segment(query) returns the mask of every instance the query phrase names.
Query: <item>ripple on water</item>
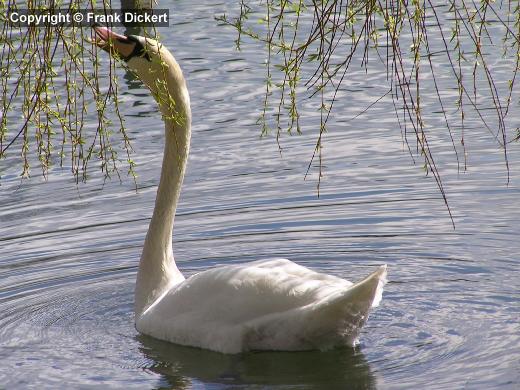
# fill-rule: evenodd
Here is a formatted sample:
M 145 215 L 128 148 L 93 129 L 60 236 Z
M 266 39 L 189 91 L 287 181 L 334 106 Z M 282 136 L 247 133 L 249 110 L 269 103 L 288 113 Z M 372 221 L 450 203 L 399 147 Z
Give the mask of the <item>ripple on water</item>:
M 65 281 L 62 285 L 56 285 L 26 297 L 12 299 L 2 306 L 6 308 L 0 321 L 1 339 L 9 342 L 3 344 L 2 355 L 10 357 L 3 361 L 8 365 L 13 365 L 11 372 L 29 371 L 24 375 L 4 378 L 3 384 L 9 387 L 21 386 L 25 384 L 40 383 L 45 386 L 81 383 L 85 385 L 99 383 L 105 381 L 112 385 L 120 384 L 137 385 L 139 376 L 150 379 L 141 370 L 150 363 L 142 357 L 136 346 L 132 352 L 132 346 L 137 333 L 133 327 L 133 283 L 125 271 L 119 275 L 102 276 L 92 280 L 84 280 L 78 283 L 70 284 Z M 129 378 L 109 379 L 114 369 L 127 370 Z M 5 367 L 5 372 L 9 372 L 9 367 Z

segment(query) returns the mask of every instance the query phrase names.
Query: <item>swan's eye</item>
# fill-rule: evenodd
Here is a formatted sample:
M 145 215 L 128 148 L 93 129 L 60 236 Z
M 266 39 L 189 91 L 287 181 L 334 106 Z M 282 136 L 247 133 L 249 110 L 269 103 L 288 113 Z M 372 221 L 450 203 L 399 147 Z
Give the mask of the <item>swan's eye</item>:
M 134 48 L 131 54 L 126 58 L 123 60 L 127 61 L 134 57 L 140 57 L 144 58 L 150 62 L 151 62 L 151 58 L 148 52 L 142 43 L 141 40 L 134 36 L 131 35 L 127 37 L 128 40 L 134 43 Z

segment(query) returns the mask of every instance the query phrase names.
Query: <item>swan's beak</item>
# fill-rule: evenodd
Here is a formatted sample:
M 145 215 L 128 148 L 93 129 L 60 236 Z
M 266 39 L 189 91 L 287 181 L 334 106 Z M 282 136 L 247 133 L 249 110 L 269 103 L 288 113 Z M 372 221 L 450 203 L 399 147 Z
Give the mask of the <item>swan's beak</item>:
M 136 43 L 132 41 L 127 37 L 123 35 L 118 34 L 105 27 L 97 26 L 93 26 L 96 36 L 94 41 L 97 46 L 111 54 L 115 53 L 121 57 L 125 60 L 129 58 L 133 51 L 135 47 Z

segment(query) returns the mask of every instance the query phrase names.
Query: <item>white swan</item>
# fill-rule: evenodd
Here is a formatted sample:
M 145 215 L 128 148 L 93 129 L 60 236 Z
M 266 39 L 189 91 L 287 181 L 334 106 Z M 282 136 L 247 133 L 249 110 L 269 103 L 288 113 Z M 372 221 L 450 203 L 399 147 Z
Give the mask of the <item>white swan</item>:
M 318 273 L 285 259 L 274 259 L 220 267 L 204 271 L 185 279 L 176 266 L 172 251 L 172 239 L 173 223 L 189 150 L 191 126 L 190 100 L 184 77 L 175 59 L 165 47 L 153 40 L 135 36 L 123 36 L 101 27 L 95 27 L 98 45 L 113 54 L 117 53 L 148 87 L 158 102 L 165 124 L 165 144 L 163 162 L 154 211 L 149 227 L 140 261 L 135 293 L 135 324 L 138 331 L 156 338 L 184 345 L 199 347 L 226 353 L 237 353 L 249 350 L 291 350 L 326 349 L 338 346 L 354 344 L 361 328 L 367 319 L 370 308 L 378 305 L 386 278 L 386 264 L 365 279 L 355 284 L 337 277 Z

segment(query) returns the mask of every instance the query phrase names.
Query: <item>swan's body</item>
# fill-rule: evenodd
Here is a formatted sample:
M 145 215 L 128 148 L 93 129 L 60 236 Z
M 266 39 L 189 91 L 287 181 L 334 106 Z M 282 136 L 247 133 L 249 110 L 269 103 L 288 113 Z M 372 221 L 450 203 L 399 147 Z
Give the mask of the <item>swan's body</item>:
M 220 267 L 204 271 L 185 279 L 176 266 L 172 251 L 173 222 L 188 155 L 191 130 L 191 116 L 188 92 L 180 68 L 170 52 L 157 42 L 139 37 L 123 37 L 103 28 L 96 28 L 101 46 L 107 50 L 110 43 L 116 53 L 123 57 L 156 97 L 165 121 L 165 152 L 154 212 L 145 241 L 138 272 L 135 295 L 135 327 L 144 334 L 179 344 L 199 347 L 227 353 L 236 353 L 249 350 L 291 350 L 326 349 L 337 346 L 354 344 L 371 308 L 379 303 L 386 278 L 386 266 L 381 267 L 359 283 L 354 284 L 338 277 L 318 273 L 285 259 L 274 259 Z
M 227 353 L 236 353 L 247 350 L 293 350 L 326 349 L 340 345 L 353 345 L 362 326 L 366 321 L 369 309 L 380 300 L 378 294 L 382 293 L 382 279 L 386 271 L 384 266 L 353 288 L 352 283 L 337 277 L 318 273 L 285 259 L 274 259 L 216 268 L 201 272 L 173 286 L 154 302 L 137 318 L 136 325 L 138 330 L 154 337 L 180 344 L 200 347 Z

